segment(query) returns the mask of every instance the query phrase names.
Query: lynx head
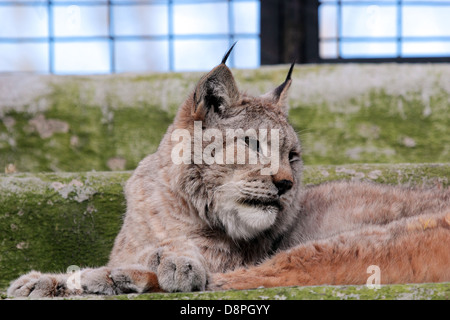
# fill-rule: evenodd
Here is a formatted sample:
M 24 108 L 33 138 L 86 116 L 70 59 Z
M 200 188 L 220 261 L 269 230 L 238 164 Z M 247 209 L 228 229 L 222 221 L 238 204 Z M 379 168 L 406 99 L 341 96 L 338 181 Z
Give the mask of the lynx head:
M 239 92 L 231 71 L 225 64 L 232 47 L 223 58 L 222 63 L 201 78 L 191 95 L 180 108 L 172 128 L 171 143 L 171 153 L 177 178 L 174 182 L 174 186 L 197 210 L 201 218 L 212 228 L 219 228 L 234 240 L 249 240 L 266 231 L 283 232 L 290 222 L 293 202 L 299 189 L 302 167 L 300 143 L 294 130 L 287 120 L 288 102 L 288 92 L 291 82 L 292 65 L 284 82 L 272 91 L 258 97 L 253 97 Z

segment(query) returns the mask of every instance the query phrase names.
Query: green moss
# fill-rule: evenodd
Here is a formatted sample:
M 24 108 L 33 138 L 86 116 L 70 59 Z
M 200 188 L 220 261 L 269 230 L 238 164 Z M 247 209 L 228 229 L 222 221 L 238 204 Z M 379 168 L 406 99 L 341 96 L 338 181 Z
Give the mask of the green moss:
M 182 80 L 186 78 L 186 74 L 189 78 L 199 79 L 201 77 L 202 73 L 198 72 L 188 73 L 173 72 L 171 73 L 161 73 L 143 74 L 137 75 L 130 78 L 130 81 L 137 82 L 149 82 L 178 79 Z
M 172 123 L 173 119 L 168 113 L 161 110 L 157 110 L 153 109 L 149 106 L 142 106 L 139 112 L 135 109 L 120 109 L 114 112 L 114 117 L 113 126 L 117 132 L 114 136 L 113 150 L 116 149 L 116 156 L 120 156 L 127 160 L 127 165 L 125 169 L 129 170 L 135 168 L 140 160 L 149 154 L 155 152 L 168 126 Z
M 383 285 L 378 289 L 370 289 L 366 286 L 324 286 L 302 287 L 298 286 L 290 287 L 265 288 L 250 290 L 238 290 L 211 292 L 175 293 L 165 293 L 135 294 L 112 296 L 104 296 L 99 298 L 107 300 L 391 300 L 395 299 L 408 300 L 450 300 L 450 283 L 426 283 L 424 284 L 405 284 Z M 88 297 L 76 297 L 70 299 L 90 299 L 89 295 Z M 97 299 L 100 297 L 91 297 Z
M 2 238 L 0 245 L 0 287 L 8 286 L 9 281 L 32 269 L 47 272 L 64 272 L 69 265 L 88 266 L 99 266 L 105 264 L 115 238 L 121 225 L 125 206 L 123 194 L 123 183 L 129 177 L 129 173 L 89 173 L 85 174 L 48 174 L 0 176 L 0 204 L 0 231 Z
M 407 101 L 404 97 L 390 95 L 382 90 L 373 90 L 366 96 L 351 100 L 347 106 L 331 105 L 327 104 L 311 105 L 295 104 L 290 112 L 290 120 L 294 127 L 298 131 L 304 147 L 304 162 L 311 164 L 384 163 L 421 162 L 444 162 L 450 160 L 450 112 L 441 109 L 446 105 L 447 94 L 432 96 L 430 104 L 442 107 L 434 109 L 431 114 L 427 116 L 427 103 L 415 94 L 410 94 Z
M 379 183 L 396 185 L 400 184 L 404 185 L 429 187 L 439 185 L 446 187 L 450 185 L 450 163 L 444 163 L 440 164 L 359 164 L 337 165 L 324 165 L 306 166 L 303 175 L 303 180 L 305 184 L 319 184 L 327 181 L 340 180 L 352 180 L 371 181 Z
M 56 132 L 48 138 L 42 138 L 29 122 L 37 115 L 26 113 L 20 113 L 13 111 L 7 112 L 5 116 L 14 119 L 15 125 L 8 129 L 0 127 L 0 131 L 14 140 L 14 145 L 3 143 L 0 155 L 0 167 L 4 168 L 10 163 L 14 164 L 19 171 L 43 172 L 48 171 L 68 171 L 111 170 L 107 160 L 114 158 L 122 158 L 125 164 L 120 170 L 130 170 L 135 168 L 140 160 L 150 153 L 155 151 L 163 135 L 173 118 L 168 112 L 160 109 L 153 108 L 146 103 L 136 106 L 116 109 L 87 105 L 80 102 L 78 86 L 54 89 L 52 96 L 52 106 L 46 111 L 39 114 L 45 115 L 45 120 L 54 119 L 65 122 L 70 126 L 68 132 Z
M 294 72 L 290 95 L 291 101 L 290 120 L 300 135 L 304 150 L 304 159 L 306 164 L 337 164 L 360 163 L 444 162 L 450 160 L 450 113 L 448 109 L 449 90 L 446 79 L 448 65 L 366 65 L 315 65 L 297 66 Z M 146 155 L 156 150 L 161 138 L 174 116 L 177 108 L 192 90 L 202 73 L 167 73 L 159 74 L 99 76 L 53 76 L 39 78 L 42 93 L 29 98 L 29 104 L 11 107 L 0 104 L 0 169 L 4 168 L 12 162 L 19 172 L 112 170 L 131 170 Z M 275 66 L 249 70 L 233 70 L 237 82 L 242 90 L 255 94 L 267 92 L 284 81 L 289 66 Z M 29 122 L 40 114 L 68 124 L 68 132 L 56 132 L 48 138 L 42 138 Z M 123 162 L 118 166 L 108 165 L 109 159 L 119 159 Z

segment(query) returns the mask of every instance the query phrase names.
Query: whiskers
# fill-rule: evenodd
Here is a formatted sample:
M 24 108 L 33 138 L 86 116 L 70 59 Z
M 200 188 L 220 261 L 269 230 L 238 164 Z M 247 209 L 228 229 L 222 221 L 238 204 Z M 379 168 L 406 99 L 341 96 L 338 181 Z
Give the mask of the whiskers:
M 270 206 L 281 208 L 281 203 L 276 188 L 259 180 L 253 181 L 239 180 L 241 181 L 232 181 L 217 187 L 213 192 L 215 199 L 223 201 L 228 201 L 243 205 L 257 206 L 261 207 Z

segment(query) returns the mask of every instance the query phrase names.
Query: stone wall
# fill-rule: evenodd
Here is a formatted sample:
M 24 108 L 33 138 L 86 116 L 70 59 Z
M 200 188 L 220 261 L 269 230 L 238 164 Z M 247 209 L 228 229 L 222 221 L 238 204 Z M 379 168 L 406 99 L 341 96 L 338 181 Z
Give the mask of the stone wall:
M 202 73 L 171 73 L 167 74 L 127 74 L 94 76 L 0 75 L 0 168 L 20 172 L 133 170 L 144 156 L 155 151 L 161 138 L 180 104 L 193 89 Z M 450 157 L 450 64 L 393 64 L 367 65 L 350 64 L 346 65 L 318 65 L 296 66 L 290 93 L 290 120 L 303 142 L 305 164 L 317 164 L 429 162 L 446 162 Z M 249 70 L 235 70 L 236 81 L 243 91 L 257 95 L 268 91 L 284 81 L 289 66 L 278 66 Z

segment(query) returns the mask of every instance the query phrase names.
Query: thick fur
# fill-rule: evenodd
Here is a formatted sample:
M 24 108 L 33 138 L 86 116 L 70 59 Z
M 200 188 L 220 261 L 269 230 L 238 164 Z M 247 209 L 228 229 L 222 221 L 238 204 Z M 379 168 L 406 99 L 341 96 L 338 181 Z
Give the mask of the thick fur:
M 308 190 L 303 198 L 304 214 L 296 228 L 305 231 L 298 234 L 301 244 L 281 252 L 258 266 L 250 268 L 241 268 L 225 274 L 215 274 L 210 289 L 243 289 L 280 286 L 333 284 L 366 284 L 369 277 L 368 267 L 374 265 L 380 268 L 380 284 L 435 282 L 446 282 L 450 280 L 450 207 L 450 193 L 448 189 L 444 192 L 436 190 L 414 190 L 398 187 L 381 186 L 369 184 L 336 182 L 325 184 Z
M 143 159 L 126 185 L 127 211 L 121 231 L 117 237 L 107 267 L 81 270 L 81 289 L 69 289 L 66 283 L 68 275 L 31 272 L 12 283 L 7 294 L 15 296 L 46 297 L 93 293 L 98 294 L 115 294 L 128 292 L 213 290 L 234 288 L 238 289 L 287 285 L 364 284 L 369 276 L 366 269 L 371 265 L 378 265 L 381 271 L 381 283 L 450 281 L 450 188 L 421 189 L 356 182 L 332 182 L 312 187 L 302 187 L 301 182 L 302 168 L 301 147 L 297 136 L 287 119 L 287 93 L 291 83 L 290 74 L 282 85 L 261 97 L 251 97 L 239 92 L 230 70 L 222 63 L 202 78 L 192 93 L 181 106 L 173 124 L 169 127 L 156 153 Z M 172 133 L 178 129 L 187 129 L 193 137 L 195 121 L 202 121 L 202 131 L 212 128 L 219 130 L 225 138 L 227 129 L 279 129 L 279 168 L 270 175 L 260 174 L 264 164 L 175 164 L 171 159 L 172 150 L 181 141 L 172 141 Z M 245 135 L 234 138 L 235 143 L 245 143 Z M 200 141 L 205 149 L 210 142 Z

